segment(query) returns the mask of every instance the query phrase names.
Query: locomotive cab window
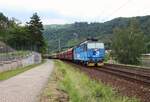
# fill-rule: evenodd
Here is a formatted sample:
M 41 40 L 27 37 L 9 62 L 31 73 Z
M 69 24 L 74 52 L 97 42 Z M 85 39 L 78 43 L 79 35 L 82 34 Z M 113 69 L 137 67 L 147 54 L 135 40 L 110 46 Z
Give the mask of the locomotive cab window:
M 104 44 L 102 43 L 88 43 L 87 46 L 88 49 L 98 48 L 102 48 L 103 49 L 104 48 Z

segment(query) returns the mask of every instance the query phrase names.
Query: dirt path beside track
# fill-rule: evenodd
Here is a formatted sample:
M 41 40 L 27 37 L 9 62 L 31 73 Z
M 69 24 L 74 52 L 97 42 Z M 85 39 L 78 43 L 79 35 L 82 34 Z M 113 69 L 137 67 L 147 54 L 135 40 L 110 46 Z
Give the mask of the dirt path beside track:
M 7 80 L 3 81 L 0 82 L 0 102 L 38 102 L 43 88 L 44 88 L 47 83 L 49 77 L 51 72 L 52 72 L 53 66 L 53 62 L 51 60 L 47 60 L 47 62 L 37 67 L 27 71 L 23 73 L 11 78 Z

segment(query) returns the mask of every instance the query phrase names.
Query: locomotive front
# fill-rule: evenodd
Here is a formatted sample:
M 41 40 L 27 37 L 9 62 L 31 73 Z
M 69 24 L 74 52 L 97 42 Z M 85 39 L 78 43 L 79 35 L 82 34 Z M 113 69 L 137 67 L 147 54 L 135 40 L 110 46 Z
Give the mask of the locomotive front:
M 105 53 L 104 43 L 94 42 L 88 42 L 87 45 L 87 55 L 88 61 L 87 62 L 88 66 L 93 66 L 97 65 L 98 66 L 102 66 L 104 63 L 103 64 Z
M 88 66 L 102 66 L 103 64 L 105 53 L 104 43 L 102 43 L 95 41 L 86 41 L 82 43 L 75 47 L 74 46 L 73 55 L 74 60 L 73 58 L 73 60 L 78 63 L 81 63 Z

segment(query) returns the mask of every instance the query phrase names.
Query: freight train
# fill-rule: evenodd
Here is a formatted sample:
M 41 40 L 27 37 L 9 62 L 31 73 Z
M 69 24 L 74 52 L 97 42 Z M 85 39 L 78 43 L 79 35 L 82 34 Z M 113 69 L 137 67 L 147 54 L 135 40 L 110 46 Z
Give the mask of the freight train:
M 101 43 L 96 40 L 87 40 L 74 47 L 66 50 L 64 51 L 53 55 L 52 57 L 55 58 L 63 60 L 68 60 L 79 64 L 80 63 L 81 63 L 87 66 L 100 66 L 104 65 L 103 61 L 104 63 L 105 52 L 104 43 Z

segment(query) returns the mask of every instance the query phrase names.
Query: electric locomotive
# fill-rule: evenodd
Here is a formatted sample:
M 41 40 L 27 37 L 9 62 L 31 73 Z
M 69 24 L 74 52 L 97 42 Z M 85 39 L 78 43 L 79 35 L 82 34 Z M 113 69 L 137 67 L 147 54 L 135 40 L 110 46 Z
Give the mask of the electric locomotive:
M 101 43 L 96 40 L 90 39 L 87 40 L 72 48 L 66 50 L 57 54 L 57 55 L 54 56 L 57 58 L 63 60 L 67 60 L 77 63 L 81 63 L 87 66 L 102 66 L 104 63 L 103 64 L 105 53 L 104 43 Z
M 73 60 L 76 62 L 80 62 L 84 64 L 84 65 L 91 66 L 102 66 L 104 63 L 103 64 L 105 53 L 104 43 L 101 43 L 96 40 L 88 40 L 86 41 L 85 41 L 77 46 L 74 47 L 73 52 Z

